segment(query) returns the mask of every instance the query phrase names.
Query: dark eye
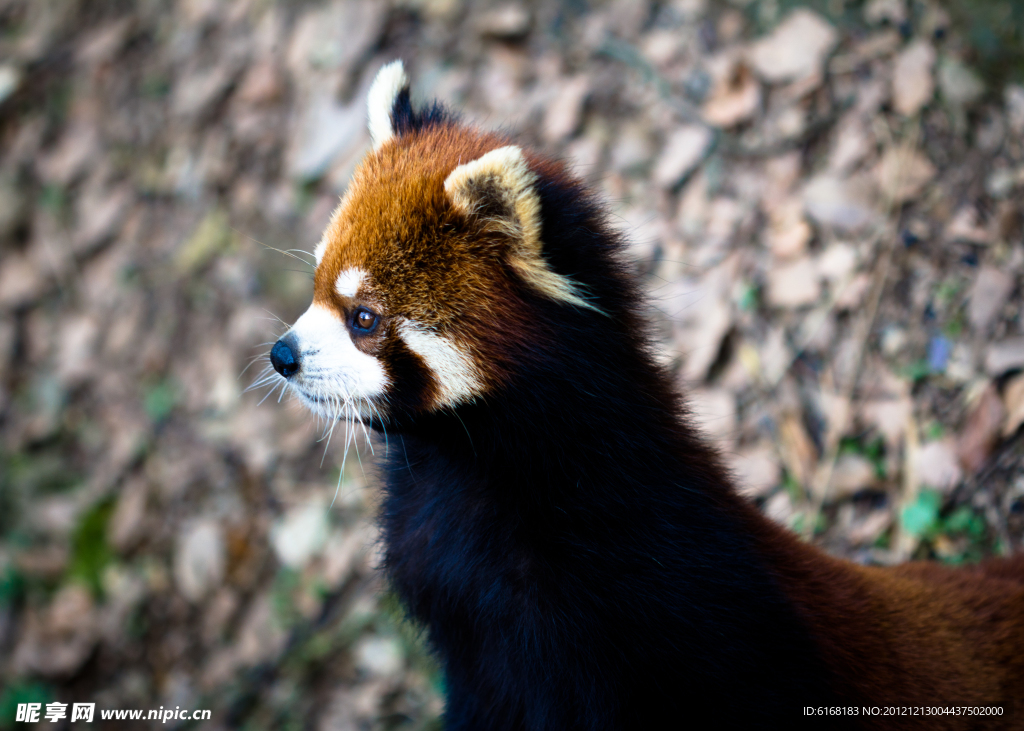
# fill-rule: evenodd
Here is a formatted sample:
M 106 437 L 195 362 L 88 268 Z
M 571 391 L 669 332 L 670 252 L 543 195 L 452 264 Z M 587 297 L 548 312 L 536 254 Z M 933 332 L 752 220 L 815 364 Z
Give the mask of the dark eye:
M 353 319 L 353 326 L 356 331 L 367 333 L 373 330 L 376 325 L 378 320 L 378 316 L 366 308 L 359 308 L 355 313 Z

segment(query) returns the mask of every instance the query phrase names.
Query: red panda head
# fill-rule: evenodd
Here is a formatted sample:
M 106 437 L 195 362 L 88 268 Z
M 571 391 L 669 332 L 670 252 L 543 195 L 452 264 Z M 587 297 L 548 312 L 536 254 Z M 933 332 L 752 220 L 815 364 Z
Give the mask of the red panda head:
M 398 409 L 414 414 L 458 406 L 498 388 L 510 372 L 509 343 L 530 326 L 528 300 L 539 298 L 569 307 L 593 309 L 572 277 L 555 272 L 545 257 L 537 169 L 553 165 L 533 158 L 501 137 L 460 124 L 436 106 L 416 113 L 409 103 L 409 85 L 400 61 L 382 67 L 368 94 L 369 128 L 374 148 L 361 163 L 315 251 L 317 264 L 312 305 L 272 350 L 272 363 L 310 408 L 329 417 L 347 413 L 365 419 L 384 418 Z

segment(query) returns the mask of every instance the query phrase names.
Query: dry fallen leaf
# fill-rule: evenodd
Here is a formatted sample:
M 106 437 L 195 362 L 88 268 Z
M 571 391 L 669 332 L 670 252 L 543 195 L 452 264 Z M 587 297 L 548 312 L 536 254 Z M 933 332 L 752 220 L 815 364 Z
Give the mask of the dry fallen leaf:
M 112 547 L 120 553 L 124 553 L 135 547 L 146 535 L 147 526 L 145 518 L 148 489 L 146 480 L 141 477 L 135 477 L 120 490 L 116 507 L 107 528 L 107 537 Z
M 766 242 L 773 255 L 781 259 L 792 259 L 804 254 L 813 235 L 813 231 L 803 216 L 804 210 L 803 202 L 795 197 L 772 208 L 769 212 L 769 225 L 765 232 Z
M 523 36 L 528 32 L 531 19 L 529 11 L 525 7 L 512 3 L 505 3 L 478 16 L 476 27 L 481 34 L 503 39 L 515 39 Z
M 991 453 L 998 441 L 1006 416 L 1002 401 L 994 384 L 989 384 L 970 414 L 958 438 L 956 450 L 961 464 L 968 474 L 972 474 L 980 468 Z
M 0 308 L 13 309 L 39 298 L 46 284 L 45 277 L 29 256 L 16 253 L 5 253 L 4 257 L 0 262 Z
M 69 676 L 83 666 L 98 641 L 96 609 L 88 589 L 76 582 L 64 586 L 55 594 L 49 606 L 28 612 L 20 637 L 12 655 L 12 664 L 15 672 L 21 674 L 37 674 L 50 677 Z
M 871 461 L 861 455 L 849 453 L 840 455 L 833 468 L 829 497 L 833 500 L 840 500 L 850 497 L 863 490 L 874 486 L 878 480 L 875 468 Z
M 764 512 L 766 516 L 780 524 L 789 527 L 794 519 L 796 512 L 791 499 L 789 493 L 784 490 L 780 490 L 773 495 L 766 503 L 764 507 Z
M 722 341 L 733 325 L 729 293 L 740 261 L 735 254 L 717 266 L 707 271 L 696 286 L 692 284 L 682 287 L 682 296 L 669 299 L 677 322 L 676 339 L 678 350 L 683 354 L 684 360 L 681 376 L 687 384 L 702 381 L 718 355 Z
M 897 112 L 905 116 L 912 116 L 918 113 L 923 106 L 930 101 L 934 94 L 935 84 L 933 73 L 936 56 L 934 49 L 926 40 L 916 40 L 900 53 L 894 64 L 892 83 L 893 105 Z
M 987 345 L 985 359 L 985 370 L 991 376 L 999 376 L 1009 371 L 1024 367 L 1024 337 L 1015 336 Z
M 590 90 L 591 78 L 585 74 L 581 74 L 562 81 L 545 112 L 542 128 L 545 139 L 551 143 L 557 143 L 571 136 L 579 126 L 585 102 Z
M 688 403 L 695 425 L 714 443 L 724 448 L 730 448 L 736 437 L 736 406 L 735 395 L 725 389 L 717 388 L 691 389 L 688 394 Z
M 830 245 L 821 253 L 817 259 L 816 265 L 820 276 L 832 284 L 841 283 L 847 281 L 857 267 L 858 257 L 855 247 L 849 244 L 841 242 L 835 242 Z
M 831 173 L 840 177 L 844 176 L 852 170 L 865 158 L 872 148 L 872 140 L 860 115 L 853 113 L 849 113 L 841 120 L 836 129 L 829 157 L 828 168 Z
M 728 302 L 721 298 L 709 298 L 699 306 L 700 315 L 678 340 L 685 359 L 682 374 L 686 384 L 702 381 L 706 376 L 709 369 L 717 357 L 723 339 L 732 327 L 732 320 Z
M 767 299 L 769 304 L 776 307 L 796 308 L 812 304 L 818 300 L 821 294 L 821 285 L 816 266 L 810 257 L 805 256 L 792 262 L 778 262 L 768 273 Z
M 877 215 L 871 204 L 863 185 L 856 185 L 856 180 L 845 180 L 829 175 L 822 175 L 809 180 L 805 185 L 802 193 L 806 212 L 817 223 L 831 227 L 844 232 L 856 232 L 865 228 L 877 220 Z
M 210 69 L 198 70 L 182 78 L 175 84 L 171 100 L 171 109 L 175 115 L 183 117 L 200 117 L 210 111 L 214 106 L 228 91 L 238 72 L 237 66 L 230 61 L 225 61 Z
M 939 63 L 938 76 L 938 83 L 943 97 L 947 102 L 955 107 L 964 107 L 974 103 L 984 94 L 985 86 L 979 76 L 957 59 L 947 56 Z
M 244 103 L 256 106 L 269 105 L 279 100 L 284 93 L 285 89 L 281 73 L 276 63 L 271 59 L 266 59 L 249 67 L 239 85 L 235 98 Z
M 782 476 L 779 461 L 774 449 L 767 443 L 727 455 L 727 462 L 735 477 L 737 487 L 741 494 L 751 498 L 764 497 L 780 484 Z
M 935 167 L 922 152 L 903 146 L 895 146 L 887 149 L 874 170 L 877 183 L 884 198 L 898 204 L 916 197 L 934 177 L 936 173 Z
M 47 182 L 63 186 L 69 185 L 87 171 L 92 163 L 101 153 L 101 140 L 95 124 L 82 121 L 68 127 L 52 151 L 39 159 L 37 165 L 40 177 Z
M 913 401 L 908 397 L 891 399 L 878 399 L 863 402 L 860 408 L 859 420 L 866 426 L 874 427 L 884 438 L 887 450 L 897 451 L 901 442 L 913 408 Z
M 973 206 L 965 206 L 956 213 L 947 225 L 944 232 L 945 238 L 950 241 L 961 241 L 974 244 L 985 245 L 992 243 L 992 236 L 990 232 L 978 223 L 978 210 Z
M 714 138 L 713 133 L 708 128 L 701 125 L 686 125 L 675 130 L 670 134 L 660 155 L 653 173 L 654 182 L 663 187 L 670 188 L 681 182 L 703 159 Z
M 825 58 L 838 42 L 838 35 L 831 25 L 815 12 L 804 8 L 798 8 L 789 14 L 770 35 L 753 43 L 748 53 L 748 57 L 754 70 L 770 84 L 801 79 L 821 71 Z
M 787 411 L 779 422 L 779 437 L 780 449 L 785 466 L 793 478 L 802 486 L 809 486 L 810 479 L 818 459 L 817 450 L 801 419 L 799 414 L 794 411 Z
M 870 0 L 864 5 L 863 14 L 865 21 L 871 24 L 877 24 L 886 21 L 895 26 L 907 19 L 907 10 L 904 0 Z
M 919 484 L 944 492 L 948 492 L 959 483 L 963 476 L 961 468 L 957 458 L 957 446 L 952 439 L 947 438 L 930 442 L 921 446 L 914 456 L 914 467 L 913 472 Z
M 968 296 L 968 320 L 975 333 L 984 334 L 1002 311 L 1015 285 L 1015 277 L 1002 269 L 988 265 L 980 268 Z
M 710 95 L 702 107 L 702 115 L 705 121 L 718 127 L 729 128 L 752 118 L 760 107 L 762 97 L 760 84 L 746 64 L 738 60 L 716 83 Z
M 1001 433 L 1004 438 L 1013 435 L 1024 421 L 1024 374 L 1019 374 L 1010 380 L 1004 387 L 1003 400 L 1006 413 L 1006 419 Z
M 854 545 L 865 545 L 873 543 L 892 523 L 892 511 L 888 509 L 880 509 L 871 512 L 860 521 L 855 521 L 850 527 L 848 535 L 850 542 Z
M 873 281 L 872 276 L 866 272 L 862 272 L 855 275 L 845 286 L 839 285 L 836 293 L 835 306 L 837 310 L 844 311 L 854 310 L 861 306 L 871 288 Z
M 174 574 L 179 591 L 192 602 L 199 602 L 212 590 L 219 587 L 225 575 L 226 563 L 225 542 L 222 528 L 219 522 L 211 518 L 203 518 L 182 530 L 178 539 L 175 553 Z
M 1007 110 L 1007 120 L 1010 127 L 1013 132 L 1018 135 L 1024 135 L 1024 86 L 1016 84 L 1010 84 L 1005 88 L 1004 97 Z

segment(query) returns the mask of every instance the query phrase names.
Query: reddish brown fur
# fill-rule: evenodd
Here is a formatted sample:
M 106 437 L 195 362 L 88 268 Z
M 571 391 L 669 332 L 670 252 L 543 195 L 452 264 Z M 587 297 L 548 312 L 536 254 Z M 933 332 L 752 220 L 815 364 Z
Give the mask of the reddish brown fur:
M 749 520 L 769 560 L 776 566 L 785 589 L 813 629 L 824 656 L 846 687 L 838 689 L 854 703 L 876 706 L 1004 706 L 1003 716 L 880 716 L 865 720 L 868 726 L 881 729 L 1024 728 L 1024 557 L 992 560 L 975 567 L 952 568 L 930 563 L 915 562 L 887 568 L 859 566 L 824 554 L 758 514 L 751 514 Z

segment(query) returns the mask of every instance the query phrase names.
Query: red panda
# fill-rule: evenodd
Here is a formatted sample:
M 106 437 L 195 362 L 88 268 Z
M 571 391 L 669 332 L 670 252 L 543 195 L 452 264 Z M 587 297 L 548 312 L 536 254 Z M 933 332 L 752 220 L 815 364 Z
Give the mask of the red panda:
M 312 305 L 271 349 L 272 366 L 308 407 L 329 419 L 349 418 L 388 435 L 382 515 L 386 573 L 411 615 L 423 623 L 445 673 L 447 729 L 646 729 L 710 718 L 714 724 L 779 727 L 803 724 L 885 729 L 1024 728 L 1024 561 L 1019 557 L 956 570 L 914 563 L 887 569 L 865 567 L 829 557 L 768 520 L 736 493 L 717 455 L 695 431 L 669 374 L 654 358 L 639 291 L 623 261 L 623 243 L 596 200 L 562 164 L 525 150 L 505 136 L 468 126 L 437 104 L 414 110 L 401 62 L 382 67 L 367 97 L 373 150 L 363 159 L 319 243 Z

